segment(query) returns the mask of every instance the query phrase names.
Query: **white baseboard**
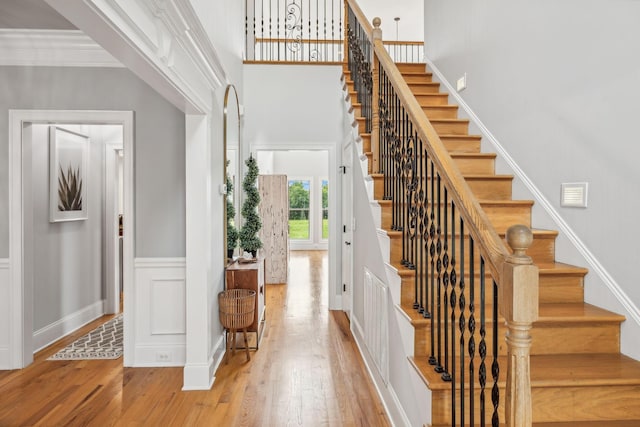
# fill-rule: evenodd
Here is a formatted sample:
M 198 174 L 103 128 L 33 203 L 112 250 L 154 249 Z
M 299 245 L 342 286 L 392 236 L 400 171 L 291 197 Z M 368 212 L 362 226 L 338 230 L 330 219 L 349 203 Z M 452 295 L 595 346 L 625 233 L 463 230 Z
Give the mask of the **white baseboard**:
M 153 344 L 140 344 L 135 346 L 135 359 L 137 362 L 135 367 L 181 367 L 185 365 L 186 353 L 185 343 L 155 343 Z
M 207 363 L 199 364 L 196 363 L 186 364 L 184 368 L 183 386 L 182 391 L 210 390 L 215 380 L 215 373 L 223 358 L 226 349 L 223 332 L 218 338 L 212 349 L 212 354 Z
M 427 65 L 440 82 L 445 86 L 449 94 L 467 114 L 472 122 L 478 126 L 483 137 L 487 138 L 500 156 L 504 160 L 532 194 L 536 202 L 541 205 L 562 232 L 579 252 L 588 264 L 590 270 L 595 272 L 637 325 L 640 327 L 640 309 L 631 299 L 573 230 L 570 226 L 531 180 L 517 164 L 504 147 L 489 130 L 430 59 L 425 58 Z
M 44 348 L 63 337 L 75 331 L 83 326 L 100 317 L 104 314 L 104 301 L 101 300 L 72 314 L 68 315 L 61 319 L 34 332 L 33 337 L 33 343 L 34 353 Z
M 369 354 L 365 347 L 363 330 L 358 321 L 357 316 L 351 316 L 351 331 L 369 376 L 373 382 L 379 397 L 392 426 L 410 426 L 411 424 L 391 384 L 385 385 L 383 379 L 376 373 L 371 368 L 374 362 L 370 359 Z
M 11 319 L 10 316 L 11 311 L 10 308 L 10 291 L 9 287 L 10 281 L 10 266 L 9 259 L 3 257 L 0 261 L 0 370 L 7 369 L 11 369 L 11 354 L 9 350 L 11 330 L 10 332 Z

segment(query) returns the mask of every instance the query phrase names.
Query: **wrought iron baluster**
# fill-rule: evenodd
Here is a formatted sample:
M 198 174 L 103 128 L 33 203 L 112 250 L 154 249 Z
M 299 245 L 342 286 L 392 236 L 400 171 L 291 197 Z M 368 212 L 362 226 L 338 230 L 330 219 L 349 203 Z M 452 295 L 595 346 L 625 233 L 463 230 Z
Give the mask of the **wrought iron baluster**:
M 466 299 L 464 294 L 465 290 L 465 276 L 464 229 L 464 221 L 462 217 L 460 217 L 460 248 L 459 252 L 460 256 L 460 274 L 459 291 L 460 295 L 459 300 L 459 324 L 460 340 L 459 338 L 460 362 L 459 396 L 460 404 L 460 425 L 465 426 L 465 325 L 465 313 Z
M 449 264 L 449 255 L 448 251 L 449 247 L 448 240 L 448 207 L 449 203 L 448 196 L 448 190 L 445 186 L 444 191 L 443 211 L 444 223 L 444 230 L 443 235 L 444 237 L 442 261 L 443 269 L 442 279 L 443 289 L 443 305 L 444 327 L 443 331 L 444 339 L 443 347 L 444 351 L 444 371 L 441 378 L 445 381 L 451 381 L 451 376 L 449 370 L 449 303 L 448 299 L 449 287 L 449 274 L 448 270 Z
M 469 360 L 469 394 L 470 398 L 469 411 L 469 425 L 475 425 L 475 367 L 474 363 L 476 350 L 475 337 L 476 325 L 475 314 L 475 253 L 474 255 L 475 247 L 474 241 L 470 234 L 469 239 L 469 278 L 470 282 L 469 297 L 469 323 L 468 327 L 469 335 L 468 350 Z
M 439 173 L 437 173 L 436 177 L 431 177 L 437 179 L 437 198 L 434 203 L 435 203 L 437 212 L 436 247 L 436 260 L 437 282 L 437 360 L 438 362 L 436 366 L 435 371 L 439 373 L 444 373 L 444 368 L 442 365 L 442 292 L 442 236 L 442 216 L 441 209 L 442 205 L 441 190 L 441 178 Z
M 417 191 L 416 192 L 416 216 L 417 216 L 415 249 L 416 253 L 416 268 L 414 284 L 414 299 L 413 308 L 418 310 L 419 313 L 424 314 L 423 295 L 423 282 L 425 269 L 423 256 L 424 252 L 423 240 L 425 233 L 425 225 L 424 220 L 425 216 L 424 205 L 423 172 L 424 159 L 422 139 L 415 132 L 414 137 L 418 142 L 416 153 L 419 161 L 416 172 Z
M 324 0 L 324 40 L 327 40 L 327 7 L 326 0 Z M 326 55 L 326 43 L 325 45 L 325 57 Z
M 248 28 L 248 13 L 249 15 L 248 8 L 248 0 L 245 0 L 245 9 L 244 7 L 245 13 L 245 52 L 248 56 L 249 49 L 248 48 L 249 39 Z M 253 59 L 248 57 L 247 57 L 247 59 Z
M 408 255 L 409 261 L 409 268 L 415 270 L 416 266 L 415 249 L 416 240 L 418 228 L 417 217 L 417 205 L 415 201 L 417 186 L 417 141 L 414 135 L 412 125 L 409 121 L 408 115 L 405 111 L 405 119 L 407 123 L 406 127 L 407 137 L 410 144 L 409 161 L 407 175 L 408 173 L 408 200 L 409 204 L 408 208 L 409 212 L 408 226 L 411 231 L 409 245 L 409 251 Z
M 333 41 L 335 38 L 335 22 L 334 5 L 334 1 L 336 0 L 331 0 L 331 40 Z M 333 42 L 331 45 L 331 50 L 332 54 L 331 57 L 333 61 L 335 59 L 333 53 L 334 49 L 333 48 Z
M 493 351 L 492 374 L 493 381 L 492 394 L 493 413 L 492 414 L 492 427 L 498 427 L 500 423 L 499 420 L 498 407 L 500 398 L 498 385 L 499 373 L 498 350 L 498 334 L 499 330 L 498 325 L 498 288 L 495 280 L 492 281 L 493 287 L 493 311 L 492 315 L 493 325 L 493 334 L 492 339 Z
M 340 1 L 340 6 L 338 14 L 339 18 L 339 37 L 341 40 L 344 36 L 343 27 L 343 20 L 341 11 L 343 10 L 343 0 Z M 340 52 L 341 47 L 338 47 L 338 52 Z M 342 60 L 341 59 L 339 54 L 338 60 Z M 344 53 L 343 51 L 342 57 L 344 57 Z
M 453 424 L 455 424 L 457 398 L 456 393 L 456 351 L 455 334 L 456 330 L 455 325 L 455 311 L 457 298 L 456 293 L 457 278 L 456 267 L 456 249 L 455 244 L 456 240 L 455 231 L 455 215 L 456 211 L 455 204 L 452 200 L 451 207 L 451 254 L 449 278 L 450 280 L 450 303 L 451 319 L 450 323 L 451 331 L 451 384 L 452 382 L 451 395 L 453 412 Z
M 269 60 L 273 60 L 273 46 L 274 42 L 272 36 L 272 0 L 269 0 L 269 13 L 268 20 L 269 18 L 268 27 L 268 32 L 269 36 L 268 49 L 267 51 L 268 55 L 267 55 Z
M 437 314 L 435 310 L 435 287 L 436 289 L 435 268 L 436 249 L 435 240 L 436 235 L 435 218 L 435 211 L 436 207 L 434 167 L 433 161 L 430 161 L 430 174 L 428 178 L 431 184 L 430 201 L 431 208 L 429 234 L 430 280 L 431 306 L 431 328 L 430 326 L 431 354 L 429 359 L 429 363 L 434 366 L 438 364 L 438 360 L 435 356 L 436 346 L 435 338 L 436 320 Z
M 486 295 L 485 290 L 485 262 L 481 255 L 480 259 L 480 336 L 479 353 L 481 360 L 479 368 L 480 400 L 480 426 L 485 427 L 486 412 L 485 405 L 486 405 L 485 392 L 487 375 L 486 374 L 486 358 L 487 354 L 486 335 L 486 327 L 485 306 L 486 302 L 485 299 Z

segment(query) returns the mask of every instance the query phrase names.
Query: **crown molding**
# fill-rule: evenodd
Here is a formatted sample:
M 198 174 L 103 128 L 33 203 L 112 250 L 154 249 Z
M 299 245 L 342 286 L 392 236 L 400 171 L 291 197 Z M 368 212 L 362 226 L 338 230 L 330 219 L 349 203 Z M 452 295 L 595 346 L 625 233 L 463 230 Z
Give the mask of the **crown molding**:
M 24 66 L 91 67 L 124 67 L 121 63 L 88 36 L 78 30 L 38 30 L 0 29 L 0 65 L 7 66 Z
M 221 60 L 188 0 L 81 0 L 75 3 L 64 0 L 44 0 L 90 37 L 95 40 L 122 63 L 183 111 L 202 114 L 213 108 L 211 93 L 225 84 L 227 77 Z

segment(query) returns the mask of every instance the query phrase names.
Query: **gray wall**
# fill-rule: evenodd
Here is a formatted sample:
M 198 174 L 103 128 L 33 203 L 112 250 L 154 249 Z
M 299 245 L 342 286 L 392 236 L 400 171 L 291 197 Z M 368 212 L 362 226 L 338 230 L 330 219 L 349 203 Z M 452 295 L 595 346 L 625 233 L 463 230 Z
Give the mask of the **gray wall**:
M 28 270 L 33 276 L 34 302 L 34 332 L 80 310 L 84 309 L 103 299 L 102 289 L 103 281 L 103 217 L 104 177 L 103 173 L 104 149 L 101 132 L 97 126 L 93 126 L 91 130 L 67 126 L 63 128 L 83 132 L 90 137 L 89 159 L 86 203 L 88 203 L 87 220 L 51 223 L 49 217 L 49 125 L 33 125 L 31 129 L 31 167 L 24 166 L 31 171 L 31 177 L 25 177 L 24 188 L 25 201 L 32 202 L 32 229 L 29 233 L 25 232 L 25 237 L 33 232 L 32 238 L 24 243 L 24 251 L 34 254 Z
M 468 88 L 460 94 L 584 243 L 636 306 L 640 306 L 640 288 L 636 284 L 635 268 L 640 258 L 635 242 L 638 235 L 634 218 L 640 207 L 637 186 L 640 181 L 640 170 L 635 163 L 640 154 L 640 145 L 637 141 L 638 103 L 640 96 L 640 25 L 640 2 L 624 0 L 569 0 L 565 1 L 483 0 L 425 0 L 425 38 L 427 55 L 445 75 L 448 81 L 454 82 L 466 72 Z M 589 206 L 585 209 L 560 208 L 559 198 L 561 182 L 589 182 Z M 588 277 L 586 291 L 588 300 L 599 301 L 608 299 L 593 270 Z M 561 240 L 559 260 L 587 266 L 570 246 Z M 540 226 L 556 227 L 543 215 L 535 215 Z
M 26 109 L 131 110 L 135 112 L 135 161 L 136 257 L 181 257 L 185 255 L 185 179 L 184 140 L 185 136 L 184 115 L 160 96 L 145 83 L 125 69 L 90 68 L 22 67 L 0 67 L 0 257 L 9 257 L 8 216 L 8 127 L 8 109 Z

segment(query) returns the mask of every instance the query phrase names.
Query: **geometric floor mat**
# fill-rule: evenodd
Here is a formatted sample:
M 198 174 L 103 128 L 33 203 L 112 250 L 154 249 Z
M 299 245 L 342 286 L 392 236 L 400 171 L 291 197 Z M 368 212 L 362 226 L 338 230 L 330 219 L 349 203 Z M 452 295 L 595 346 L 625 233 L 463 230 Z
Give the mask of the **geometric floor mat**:
M 101 359 L 116 359 L 122 356 L 123 350 L 123 316 L 120 314 L 67 346 L 46 360 L 78 360 Z

